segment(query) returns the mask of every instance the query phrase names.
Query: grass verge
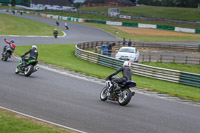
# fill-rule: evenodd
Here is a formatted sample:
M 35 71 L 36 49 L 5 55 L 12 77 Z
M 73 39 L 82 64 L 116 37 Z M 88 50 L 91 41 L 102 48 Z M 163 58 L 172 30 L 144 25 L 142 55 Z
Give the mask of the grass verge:
M 0 31 L 0 35 L 21 35 L 42 36 L 53 36 L 53 30 L 57 27 L 52 26 L 52 25 L 36 21 L 28 19 L 18 17 L 0 13 Z M 63 34 L 62 30 L 58 29 L 59 35 L 63 35 Z
M 102 66 L 82 60 L 76 57 L 74 53 L 75 51 L 75 45 L 73 44 L 65 44 L 53 45 L 49 44 L 47 48 L 47 44 L 43 45 L 42 44 L 38 44 L 39 58 L 40 61 L 47 63 L 56 65 L 68 69 L 78 72 L 104 79 L 110 74 L 114 72 L 116 70 Z M 133 75 L 131 79 L 137 83 L 137 87 L 141 88 L 145 88 L 151 90 L 157 91 L 162 93 L 166 93 L 171 95 L 176 96 L 183 98 L 192 99 L 198 101 L 200 101 L 200 89 L 195 87 L 192 87 L 174 83 L 158 80 L 139 76 Z M 20 46 L 15 50 L 15 54 L 20 55 L 21 55 L 31 47 L 29 46 Z
M 135 6 L 131 7 L 116 7 L 120 9 L 121 13 L 121 14 L 126 15 L 139 16 L 148 17 L 163 18 L 179 20 L 192 21 L 200 21 L 200 10 L 197 8 L 192 8 L 174 7 L 168 7 L 150 6 Z M 82 7 L 77 10 L 82 11 L 99 12 L 103 12 L 107 13 L 108 12 L 108 8 L 117 8 L 115 7 L 110 7 L 104 6 L 106 7 Z
M 52 125 L 47 124 L 27 118 L 17 114 L 13 113 L 0 109 L 0 132 L 3 133 L 72 133 L 72 131 L 68 131 L 54 126 Z
M 168 69 L 178 70 L 181 71 L 193 73 L 200 74 L 200 65 L 185 64 L 173 63 L 165 63 L 153 62 L 151 63 L 141 63 L 144 64 L 152 66 L 159 67 L 160 67 Z

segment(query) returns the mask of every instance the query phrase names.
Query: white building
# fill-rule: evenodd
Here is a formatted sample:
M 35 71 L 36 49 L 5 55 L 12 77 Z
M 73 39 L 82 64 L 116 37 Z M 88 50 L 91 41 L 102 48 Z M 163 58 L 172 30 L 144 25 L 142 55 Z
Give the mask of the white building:
M 30 8 L 36 10 L 68 10 L 73 8 L 72 6 L 71 8 L 71 3 L 69 1 L 65 0 L 31 0 Z

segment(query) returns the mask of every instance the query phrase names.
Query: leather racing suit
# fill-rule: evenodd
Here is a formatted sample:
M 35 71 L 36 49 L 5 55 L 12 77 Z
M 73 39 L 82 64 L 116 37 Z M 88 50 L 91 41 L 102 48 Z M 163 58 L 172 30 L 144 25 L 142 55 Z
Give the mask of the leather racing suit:
M 132 73 L 130 67 L 122 67 L 107 77 L 106 80 L 112 80 L 110 81 L 114 82 L 114 85 L 116 88 L 116 84 L 115 83 L 119 84 L 120 84 L 129 80 L 131 80 Z M 122 78 L 116 78 L 112 79 L 112 77 L 118 74 L 120 72 L 122 72 L 123 76 Z

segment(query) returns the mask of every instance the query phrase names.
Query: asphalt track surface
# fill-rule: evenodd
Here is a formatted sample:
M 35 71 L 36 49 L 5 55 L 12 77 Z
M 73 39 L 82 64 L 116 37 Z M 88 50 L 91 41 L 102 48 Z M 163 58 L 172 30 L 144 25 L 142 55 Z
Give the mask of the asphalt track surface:
M 100 92 L 104 85 L 93 82 L 80 79 L 50 71 L 42 68 L 37 72 L 33 74 L 28 78 L 20 74 L 16 75 L 14 71 L 18 63 L 18 59 L 12 58 L 6 62 L 0 61 L 0 106 L 1 106 L 43 119 L 83 131 L 91 133 L 170 133 L 199 133 L 200 129 L 200 109 L 199 107 L 148 96 L 137 93 L 128 105 L 124 107 L 120 106 L 115 102 L 108 101 L 104 102 L 100 101 L 99 96 Z M 107 33 L 96 29 L 70 23 L 70 26 L 78 27 L 77 32 L 81 33 L 80 29 L 87 29 L 105 36 L 109 36 L 111 40 L 116 38 Z M 36 41 L 35 38 L 28 38 L 27 41 L 30 45 L 32 41 L 42 44 L 44 42 L 53 42 L 49 39 L 39 38 Z M 78 35 L 77 34 L 75 28 L 73 32 L 70 33 L 71 39 L 66 37 L 66 45 L 68 39 L 70 44 L 71 43 L 75 42 L 72 38 Z M 79 38 L 76 39 L 77 42 L 86 40 L 88 41 L 95 40 L 95 38 Z M 38 20 L 48 22 L 53 24 L 53 21 L 40 18 L 31 17 Z M 20 41 L 20 38 L 15 37 L 15 41 Z M 85 35 L 88 32 L 84 31 L 85 37 L 90 35 Z M 26 44 L 21 40 L 20 44 Z M 105 39 L 104 37 L 97 39 Z M 0 48 L 2 48 L 1 44 Z

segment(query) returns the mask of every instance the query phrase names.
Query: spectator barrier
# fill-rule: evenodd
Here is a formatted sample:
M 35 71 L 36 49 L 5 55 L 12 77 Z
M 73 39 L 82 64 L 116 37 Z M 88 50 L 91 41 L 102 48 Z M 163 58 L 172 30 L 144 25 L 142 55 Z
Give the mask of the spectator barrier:
M 196 74 L 183 72 L 174 70 L 161 68 L 157 67 L 150 66 L 136 63 L 132 63 L 131 69 L 133 73 L 133 74 L 146 77 L 162 80 L 172 82 L 195 87 L 200 87 L 200 74 Z M 120 68 L 122 66 L 123 62 L 123 61 L 110 57 L 92 52 L 84 50 L 84 49 L 93 47 L 98 46 L 98 42 L 89 42 L 87 43 L 80 43 L 76 45 L 75 55 L 79 58 L 97 64 L 111 68 L 116 69 Z

